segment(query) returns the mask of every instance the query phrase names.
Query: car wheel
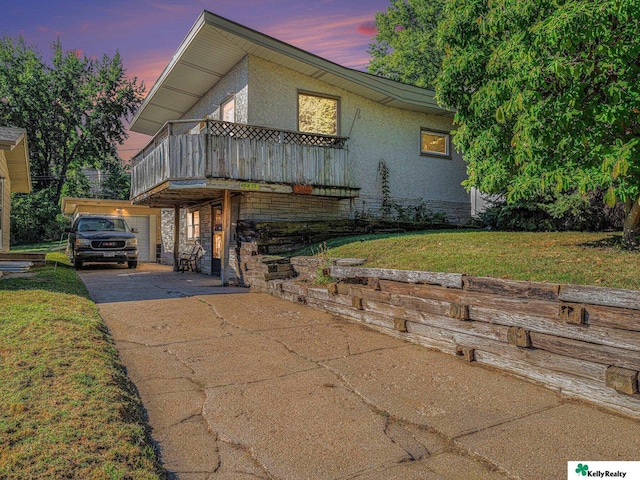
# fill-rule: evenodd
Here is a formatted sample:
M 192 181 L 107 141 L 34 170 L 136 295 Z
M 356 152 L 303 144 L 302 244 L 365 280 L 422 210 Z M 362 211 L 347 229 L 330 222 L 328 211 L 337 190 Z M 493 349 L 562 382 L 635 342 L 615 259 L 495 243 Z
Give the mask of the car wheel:
M 80 260 L 76 259 L 75 258 L 73 264 L 75 269 L 81 269 L 83 265 L 83 262 Z
M 128 261 L 128 268 L 133 269 L 137 268 L 138 262 L 136 261 Z

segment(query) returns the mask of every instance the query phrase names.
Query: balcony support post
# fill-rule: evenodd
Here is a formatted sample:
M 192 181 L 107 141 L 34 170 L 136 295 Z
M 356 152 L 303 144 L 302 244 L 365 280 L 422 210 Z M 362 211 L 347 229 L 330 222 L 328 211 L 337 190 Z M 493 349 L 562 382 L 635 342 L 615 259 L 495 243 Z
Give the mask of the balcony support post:
M 179 261 L 180 237 L 179 239 L 180 231 L 180 207 L 175 205 L 174 210 L 174 226 L 173 265 L 173 271 L 178 271 L 179 265 Z
M 229 252 L 231 236 L 231 190 L 224 190 L 222 208 L 223 237 L 221 257 L 221 280 L 222 286 L 229 286 Z

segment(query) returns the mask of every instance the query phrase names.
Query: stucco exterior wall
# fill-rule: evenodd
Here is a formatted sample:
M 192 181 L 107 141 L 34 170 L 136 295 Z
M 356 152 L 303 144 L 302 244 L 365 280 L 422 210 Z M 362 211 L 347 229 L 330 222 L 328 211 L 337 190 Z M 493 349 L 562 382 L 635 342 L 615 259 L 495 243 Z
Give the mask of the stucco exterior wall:
M 10 244 L 10 182 L 8 168 L 4 151 L 0 150 L 0 177 L 5 179 L 0 181 L 0 252 L 8 252 Z
M 426 206 L 438 210 L 447 210 L 451 217 L 470 216 L 470 197 L 460 183 L 466 178 L 466 166 L 461 156 L 451 147 L 452 153 L 451 158 L 443 158 L 420 155 L 420 128 L 450 131 L 453 126 L 450 118 L 407 111 L 382 105 L 355 94 L 256 57 L 250 56 L 248 63 L 249 90 L 248 103 L 248 124 L 292 130 L 297 130 L 297 94 L 299 90 L 340 97 L 339 135 L 351 137 L 347 143 L 354 174 L 361 189 L 360 198 L 356 200 L 356 210 L 373 213 L 382 203 L 381 184 L 378 172 L 379 161 L 383 159 L 388 167 L 390 192 L 393 201 L 406 205 L 417 205 L 422 201 Z
M 235 123 L 248 123 L 248 94 L 249 90 L 248 75 L 248 57 L 244 57 L 233 69 L 201 98 L 182 118 L 187 119 L 199 119 L 207 117 L 217 120 L 221 119 L 219 110 L 220 104 L 232 94 L 235 96 Z

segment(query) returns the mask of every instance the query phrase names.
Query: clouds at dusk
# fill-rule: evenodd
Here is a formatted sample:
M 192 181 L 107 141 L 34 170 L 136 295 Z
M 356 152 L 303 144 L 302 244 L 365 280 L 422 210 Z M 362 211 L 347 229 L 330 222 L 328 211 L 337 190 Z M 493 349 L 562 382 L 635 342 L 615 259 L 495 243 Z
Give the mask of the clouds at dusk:
M 65 50 L 83 52 L 86 56 L 101 58 L 104 53 L 110 56 L 119 51 L 128 74 L 144 82 L 149 91 L 202 11 L 206 10 L 347 67 L 365 71 L 371 57 L 367 51 L 376 34 L 375 13 L 387 10 L 391 0 L 300 0 L 296 2 L 289 0 L 192 0 L 188 2 L 172 2 L 160 0 L 113 0 L 98 2 L 82 0 L 3 0 L 3 11 L 0 17 L 0 34 L 15 37 L 22 35 L 29 44 L 35 44 L 44 56 L 48 54 L 51 43 L 59 37 Z M 133 153 L 132 149 L 144 146 L 145 136 L 135 135 L 126 143 L 122 156 L 127 159 Z

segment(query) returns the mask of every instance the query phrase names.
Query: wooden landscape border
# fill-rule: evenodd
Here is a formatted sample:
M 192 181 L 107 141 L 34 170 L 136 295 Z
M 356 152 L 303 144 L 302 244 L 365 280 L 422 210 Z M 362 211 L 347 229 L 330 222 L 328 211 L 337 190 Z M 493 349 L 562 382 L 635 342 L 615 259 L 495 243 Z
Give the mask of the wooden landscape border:
M 247 245 L 240 256 L 244 280 L 255 291 L 268 292 L 279 297 L 364 323 L 381 332 L 456 356 L 462 360 L 500 369 L 543 385 L 565 395 L 597 404 L 640 419 L 640 396 L 638 389 L 640 366 L 640 291 L 586 286 L 506 280 L 457 274 L 365 268 L 349 265 L 349 260 L 333 260 L 325 264 L 317 257 L 295 257 L 291 259 L 259 256 Z M 316 285 L 312 282 L 322 270 L 335 281 L 324 285 Z

